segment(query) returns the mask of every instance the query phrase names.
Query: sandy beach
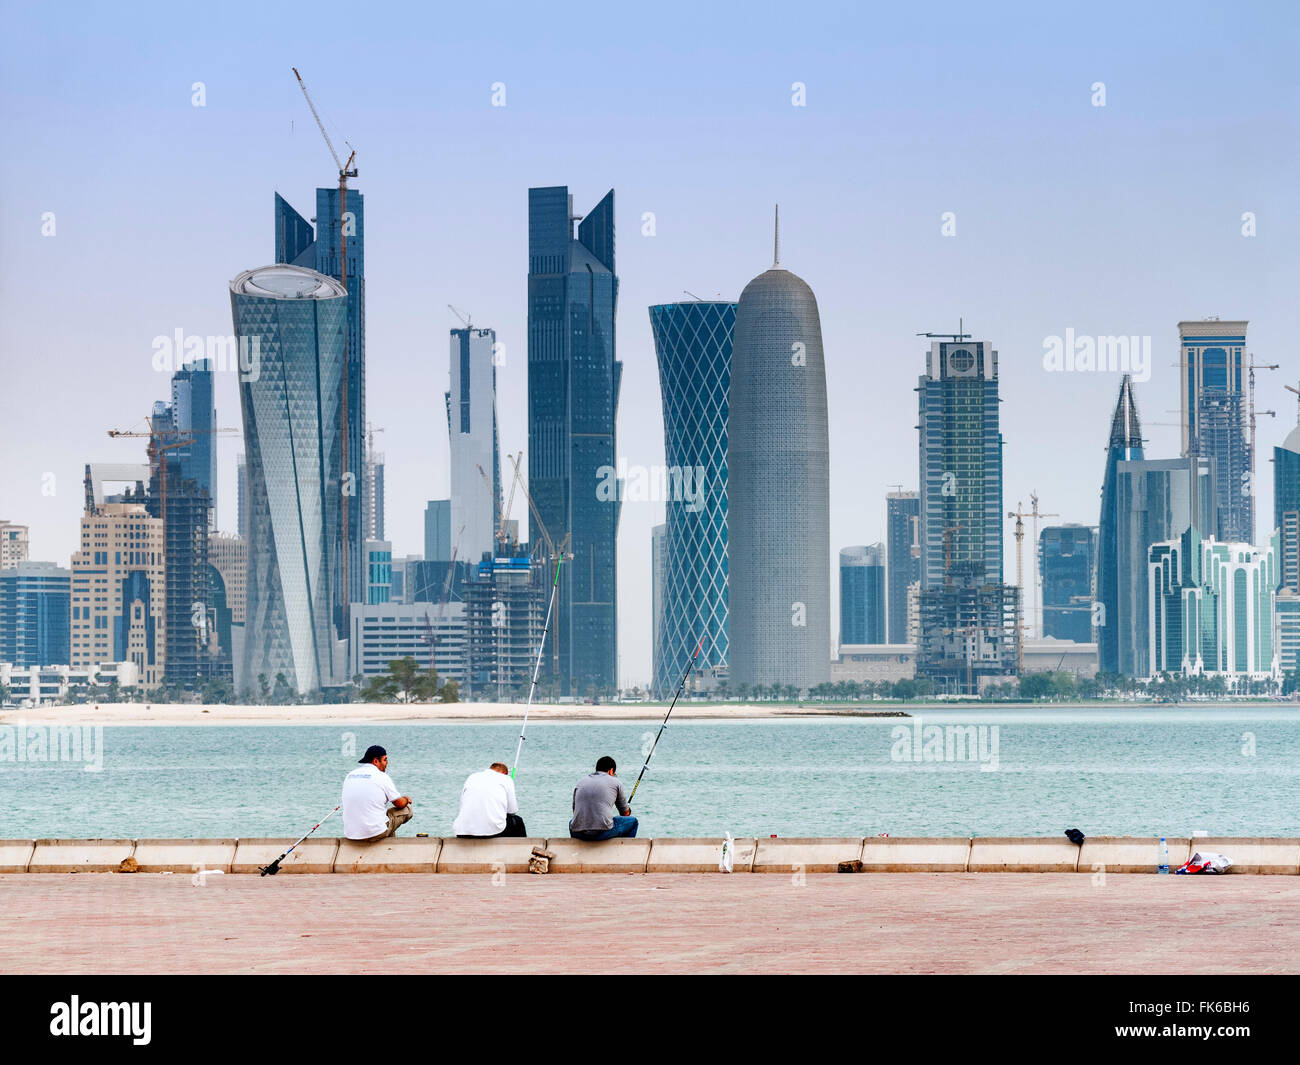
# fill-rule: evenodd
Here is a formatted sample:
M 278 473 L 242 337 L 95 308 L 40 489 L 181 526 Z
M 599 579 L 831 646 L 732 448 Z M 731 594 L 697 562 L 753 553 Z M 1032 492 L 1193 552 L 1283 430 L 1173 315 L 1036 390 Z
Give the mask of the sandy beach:
M 180 725 L 325 725 L 337 723 L 394 723 L 516 721 L 523 717 L 523 703 L 334 704 L 285 706 L 200 704 L 87 703 L 79 705 L 8 711 L 0 716 L 0 723 L 139 726 Z M 861 714 L 897 716 L 901 711 L 896 707 L 759 704 L 681 704 L 673 710 L 673 719 L 757 720 L 790 717 Z M 667 708 L 665 704 L 592 705 L 584 704 L 534 704 L 530 712 L 531 721 L 585 720 L 600 721 L 661 720 Z

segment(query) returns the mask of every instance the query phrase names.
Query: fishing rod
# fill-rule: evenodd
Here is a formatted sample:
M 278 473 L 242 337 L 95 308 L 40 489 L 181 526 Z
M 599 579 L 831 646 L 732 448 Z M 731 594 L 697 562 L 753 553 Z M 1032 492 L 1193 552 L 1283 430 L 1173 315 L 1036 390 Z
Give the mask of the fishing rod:
M 274 875 L 278 873 L 280 864 L 295 848 L 310 836 L 335 813 L 341 808 L 341 804 L 332 810 L 306 834 L 298 840 L 269 865 L 259 868 L 261 876 Z
M 564 556 L 563 544 L 556 560 L 552 591 L 548 605 L 542 636 L 540 640 L 524 716 L 521 726 L 514 763 L 509 776 L 514 780 L 524 741 L 527 722 L 537 683 L 553 608 L 558 592 L 558 580 Z
M 628 799 L 629 806 L 645 773 L 660 737 L 665 729 L 670 715 L 684 688 L 685 683 L 691 672 L 702 647 L 704 637 L 702 635 L 689 665 L 683 674 L 681 681 L 647 755 L 644 763 Z

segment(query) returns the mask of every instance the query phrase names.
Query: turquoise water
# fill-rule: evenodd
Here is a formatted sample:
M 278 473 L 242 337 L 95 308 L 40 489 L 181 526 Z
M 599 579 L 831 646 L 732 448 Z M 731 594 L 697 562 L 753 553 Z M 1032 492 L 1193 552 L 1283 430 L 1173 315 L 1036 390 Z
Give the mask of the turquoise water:
M 914 835 L 1056 835 L 1075 825 L 1088 834 L 1300 835 L 1300 710 L 1254 707 L 1239 709 L 1024 709 L 919 711 L 913 719 L 847 718 L 671 722 L 633 805 L 644 835 Z M 21 762 L 0 746 L 0 837 L 186 837 L 299 836 L 336 803 L 342 779 L 371 742 L 387 746 L 396 785 L 415 799 L 416 818 L 401 833 L 449 834 L 464 777 L 494 760 L 512 761 L 518 723 L 433 723 L 404 725 L 103 728 L 103 771 L 87 772 L 76 762 Z M 601 754 L 612 754 L 630 791 L 658 719 L 638 722 L 531 722 L 517 781 L 521 807 L 531 835 L 564 835 L 572 787 Z M 996 742 L 996 769 L 984 770 L 977 761 L 909 761 L 915 719 L 924 726 L 983 725 L 986 756 Z

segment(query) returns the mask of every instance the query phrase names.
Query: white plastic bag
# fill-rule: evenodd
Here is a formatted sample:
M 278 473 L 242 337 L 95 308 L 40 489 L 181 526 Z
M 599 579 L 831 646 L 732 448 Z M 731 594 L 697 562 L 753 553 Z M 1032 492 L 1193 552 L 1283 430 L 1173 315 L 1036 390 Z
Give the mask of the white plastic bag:
M 730 832 L 728 831 L 725 838 L 722 843 L 722 849 L 719 864 L 719 871 L 725 873 L 733 873 L 734 851 L 734 841 Z

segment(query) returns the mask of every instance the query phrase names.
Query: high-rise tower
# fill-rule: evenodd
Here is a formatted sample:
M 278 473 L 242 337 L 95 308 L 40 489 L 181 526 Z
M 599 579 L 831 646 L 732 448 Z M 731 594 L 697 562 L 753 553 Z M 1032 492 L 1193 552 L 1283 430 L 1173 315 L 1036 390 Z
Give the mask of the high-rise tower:
M 341 641 L 347 630 L 336 609 L 339 602 L 342 462 L 340 416 L 347 295 L 339 282 L 305 267 L 276 265 L 243 272 L 230 283 L 235 333 L 242 343 L 258 338 L 261 362 L 258 377 L 240 380 L 249 501 L 246 618 L 243 662 L 234 669 L 237 689 L 258 691 L 264 677 L 270 686 L 282 672 L 289 686 L 301 693 L 346 683 L 347 664 Z
M 887 548 L 886 563 L 887 585 L 887 642 L 891 644 L 904 644 L 909 642 L 909 590 L 920 582 L 919 496 L 916 491 L 899 491 L 887 494 Z
M 1094 637 L 1098 645 L 1099 669 L 1101 673 L 1118 674 L 1120 637 L 1118 625 L 1120 588 L 1118 559 L 1119 539 L 1119 515 L 1117 511 L 1117 469 L 1119 462 L 1143 459 L 1143 444 L 1131 377 L 1124 374 L 1112 420 L 1103 481 L 1098 536 L 1094 600 L 1098 604 L 1093 613 Z
M 451 494 L 450 525 L 453 537 L 459 532 L 459 558 L 476 564 L 484 553 L 493 553 L 501 506 L 494 352 L 497 338 L 493 329 L 468 328 L 451 330 L 450 355 L 450 389 L 445 395 L 450 444 L 450 474 Z
M 574 214 L 568 188 L 561 186 L 529 189 L 528 370 L 529 421 L 528 485 L 534 504 L 556 548 L 569 536 L 572 558 L 561 570 L 559 601 L 543 668 L 555 672 L 561 695 L 614 690 L 617 686 L 617 541 L 621 487 L 616 478 L 615 424 L 623 364 L 616 359 L 615 331 L 618 279 L 615 270 L 614 191 L 610 191 L 584 219 Z M 535 554 L 545 550 L 537 519 L 530 516 L 530 543 Z
M 728 530 L 730 687 L 781 684 L 806 689 L 830 680 L 830 612 L 829 455 L 825 366 L 818 308 L 812 289 L 800 278 L 779 266 L 779 228 L 772 267 L 753 279 L 743 290 L 736 311 L 728 418 Z
M 660 693 L 674 691 L 699 647 L 693 668 L 700 673 L 728 665 L 728 407 L 736 307 L 735 302 L 696 301 L 652 306 L 649 310 L 660 375 L 666 466 L 666 524 L 663 567 L 663 606 L 654 669 L 654 689 Z

